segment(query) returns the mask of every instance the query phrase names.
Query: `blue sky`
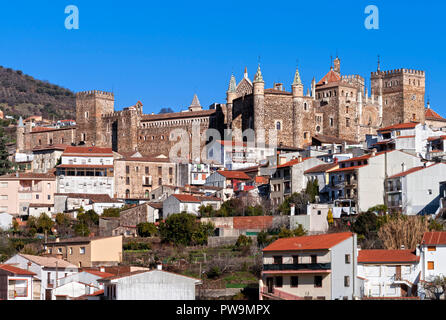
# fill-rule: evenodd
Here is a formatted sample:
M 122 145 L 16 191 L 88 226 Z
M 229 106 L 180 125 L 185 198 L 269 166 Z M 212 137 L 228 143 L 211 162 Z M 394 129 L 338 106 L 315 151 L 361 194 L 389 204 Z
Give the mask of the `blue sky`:
M 432 107 L 446 117 L 446 105 L 442 96 L 446 82 L 446 49 L 444 17 L 446 10 L 445 1 L 378 1 L 374 0 L 336 1 L 167 1 L 120 1 L 48 0 L 38 1 L 2 2 L 0 13 L 0 65 L 20 70 L 41 80 L 47 80 L 75 91 L 98 89 L 115 92 L 117 110 L 142 100 L 145 113 L 157 112 L 163 107 L 170 107 L 178 111 L 190 104 L 193 94 L 197 93 L 202 105 L 206 107 L 214 102 L 225 102 L 225 94 L 232 71 L 240 81 L 245 65 L 252 80 L 259 58 L 266 87 L 271 87 L 274 82 L 283 82 L 286 89 L 290 89 L 297 60 L 306 91 L 314 75 L 318 81 L 330 69 L 330 56 L 338 54 L 342 60 L 341 69 L 342 74 L 359 74 L 368 78 L 376 68 L 378 53 L 382 58 L 382 69 L 408 68 L 425 70 L 427 74 L 426 94 L 430 96 Z M 368 30 L 364 27 L 365 7 L 371 3 L 379 7 L 380 30 Z M 64 26 L 66 5 L 76 5 L 80 10 L 79 30 L 67 30 Z

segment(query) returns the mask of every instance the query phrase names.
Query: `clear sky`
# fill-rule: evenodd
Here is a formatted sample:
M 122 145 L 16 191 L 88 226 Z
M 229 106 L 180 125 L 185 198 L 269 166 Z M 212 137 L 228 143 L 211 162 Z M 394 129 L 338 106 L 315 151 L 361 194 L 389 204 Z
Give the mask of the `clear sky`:
M 2 1 L 0 7 L 0 65 L 20 70 L 36 78 L 49 81 L 75 91 L 94 90 L 114 91 L 117 110 L 134 104 L 139 100 L 143 103 L 145 113 L 157 112 L 163 107 L 172 107 L 176 112 L 189 105 L 195 92 L 204 108 L 215 102 L 224 103 L 231 72 L 240 80 L 246 65 L 251 80 L 256 70 L 259 56 L 266 87 L 271 87 L 274 82 L 282 82 L 289 91 L 297 61 L 306 92 L 313 77 L 320 80 L 330 68 L 330 56 L 338 54 L 341 59 L 341 73 L 346 74 L 359 74 L 369 79 L 371 71 L 376 70 L 377 54 L 381 54 L 382 70 L 404 68 L 425 70 L 427 75 L 426 94 L 430 96 L 431 106 L 442 115 L 446 117 L 446 104 L 443 96 L 446 83 L 445 1 L 383 0 L 319 1 L 161 1 L 47 0 L 43 1 Z M 379 30 L 368 30 L 364 27 L 365 7 L 372 4 L 379 8 Z M 79 30 L 65 30 L 65 7 L 72 4 L 79 8 Z

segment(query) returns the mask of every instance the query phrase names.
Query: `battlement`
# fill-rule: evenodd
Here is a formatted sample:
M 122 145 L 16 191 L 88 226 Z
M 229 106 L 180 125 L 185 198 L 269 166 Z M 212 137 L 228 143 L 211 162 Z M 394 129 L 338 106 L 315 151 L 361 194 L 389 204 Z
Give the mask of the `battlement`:
M 345 80 L 359 80 L 364 81 L 364 78 L 362 76 L 358 75 L 344 75 L 340 77 L 342 78 L 340 79 Z
M 114 93 L 110 92 L 103 91 L 97 90 L 90 90 L 88 91 L 77 92 L 76 94 L 76 97 L 87 97 L 94 96 L 103 97 L 105 98 L 114 99 Z
M 371 72 L 371 76 L 374 77 L 379 76 L 377 75 L 390 76 L 406 74 L 416 75 L 421 76 L 425 76 L 425 71 L 418 70 L 412 69 L 408 69 L 402 68 L 400 69 L 396 69 L 392 70 L 382 71 Z

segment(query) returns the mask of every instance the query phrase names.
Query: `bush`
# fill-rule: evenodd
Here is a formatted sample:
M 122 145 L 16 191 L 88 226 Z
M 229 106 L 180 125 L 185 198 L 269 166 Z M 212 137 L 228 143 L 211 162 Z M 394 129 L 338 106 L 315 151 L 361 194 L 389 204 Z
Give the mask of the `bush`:
M 150 237 L 155 236 L 158 232 L 157 228 L 154 223 L 144 222 L 137 224 L 137 232 L 140 237 Z
M 222 273 L 221 269 L 217 266 L 212 266 L 207 272 L 207 277 L 213 279 L 217 278 L 222 275 Z
M 123 249 L 126 250 L 151 250 L 151 246 L 150 243 L 138 242 L 133 242 L 133 241 L 123 245 Z
M 240 235 L 237 240 L 235 244 L 234 249 L 239 250 L 240 250 L 244 248 L 249 247 L 252 245 L 252 239 L 249 237 L 244 235 Z

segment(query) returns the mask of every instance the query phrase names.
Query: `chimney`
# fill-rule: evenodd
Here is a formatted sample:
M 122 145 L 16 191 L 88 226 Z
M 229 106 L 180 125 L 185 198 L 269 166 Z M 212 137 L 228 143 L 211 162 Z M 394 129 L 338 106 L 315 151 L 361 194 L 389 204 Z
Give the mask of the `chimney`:
M 302 162 L 302 157 L 300 154 L 298 157 L 299 163 Z
M 401 245 L 401 250 L 405 250 L 405 246 L 403 245 Z
M 162 271 L 162 264 L 160 263 L 158 264 L 157 265 L 157 270 Z
M 283 91 L 283 84 L 281 83 L 275 83 L 274 85 L 274 89 L 281 91 Z
M 376 156 L 377 149 L 375 147 L 373 150 L 372 148 L 372 154 L 371 152 L 372 157 Z
M 406 166 L 404 162 L 401 164 L 402 168 L 402 172 L 405 172 L 406 170 Z

